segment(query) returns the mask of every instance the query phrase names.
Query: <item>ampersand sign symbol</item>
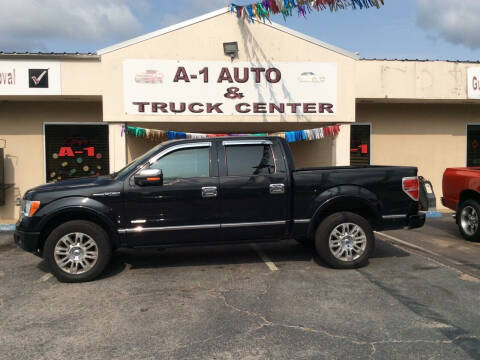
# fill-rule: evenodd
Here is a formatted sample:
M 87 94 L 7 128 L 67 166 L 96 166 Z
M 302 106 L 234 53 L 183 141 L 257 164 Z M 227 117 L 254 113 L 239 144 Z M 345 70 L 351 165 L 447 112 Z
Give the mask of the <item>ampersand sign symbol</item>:
M 243 93 L 239 93 L 240 89 L 237 87 L 231 87 L 227 89 L 227 93 L 224 94 L 225 97 L 231 99 L 241 99 L 245 96 L 244 95 Z

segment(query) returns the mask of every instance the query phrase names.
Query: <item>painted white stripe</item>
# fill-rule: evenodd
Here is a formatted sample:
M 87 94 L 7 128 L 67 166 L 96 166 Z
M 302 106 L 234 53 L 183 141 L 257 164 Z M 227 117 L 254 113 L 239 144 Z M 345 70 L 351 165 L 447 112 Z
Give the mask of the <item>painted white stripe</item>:
M 276 271 L 280 270 L 278 268 L 262 250 L 255 244 L 251 244 L 251 247 L 256 251 L 259 256 L 270 270 L 272 271 Z
M 379 232 L 374 233 L 383 237 L 391 240 L 400 244 L 422 251 L 440 259 L 446 260 L 452 264 L 459 266 L 464 266 L 466 265 L 452 259 L 446 258 L 446 257 L 432 251 L 397 238 L 396 237 Z M 463 270 L 456 268 L 449 264 L 441 261 L 434 258 L 426 257 L 436 263 L 442 266 L 444 266 L 455 271 L 460 274 L 477 279 L 480 279 L 474 275 L 466 273 Z
M 49 279 L 53 277 L 54 276 L 50 273 L 48 273 L 44 275 L 38 280 L 41 282 L 45 282 L 49 280 Z
M 409 242 L 402 240 L 390 235 L 380 232 L 374 232 L 377 234 L 391 240 L 399 243 L 408 247 L 409 247 L 428 253 L 435 256 L 441 257 L 441 255 L 432 251 L 417 245 L 415 245 Z

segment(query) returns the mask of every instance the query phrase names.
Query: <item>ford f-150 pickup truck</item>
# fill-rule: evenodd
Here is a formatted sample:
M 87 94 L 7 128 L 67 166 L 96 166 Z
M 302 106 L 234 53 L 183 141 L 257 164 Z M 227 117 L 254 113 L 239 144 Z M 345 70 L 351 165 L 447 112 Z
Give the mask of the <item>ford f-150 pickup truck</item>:
M 311 241 L 324 262 L 336 268 L 352 268 L 365 265 L 374 248 L 374 230 L 381 230 L 422 227 L 426 219 L 419 201 L 419 183 L 416 167 L 365 166 L 361 167 L 334 167 L 295 169 L 290 149 L 286 141 L 279 137 L 230 137 L 170 141 L 157 146 L 118 172 L 107 176 L 70 180 L 43 185 L 26 192 L 22 201 L 21 216 L 16 226 L 15 241 L 22 248 L 45 258 L 54 274 L 59 280 L 69 282 L 89 281 L 100 275 L 108 264 L 113 250 L 120 248 L 160 247 L 225 244 L 296 239 L 301 242 Z
M 471 167 L 469 168 L 447 168 L 444 173 L 443 178 L 443 191 L 442 204 L 446 207 L 456 212 L 455 216 L 458 227 L 461 234 L 466 240 L 473 241 L 480 241 L 479 216 L 480 218 L 480 168 Z

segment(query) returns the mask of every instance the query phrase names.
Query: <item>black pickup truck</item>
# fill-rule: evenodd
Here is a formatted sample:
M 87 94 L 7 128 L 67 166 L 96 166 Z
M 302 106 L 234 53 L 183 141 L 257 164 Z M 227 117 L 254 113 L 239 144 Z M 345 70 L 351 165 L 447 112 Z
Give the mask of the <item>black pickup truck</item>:
M 21 213 L 14 236 L 16 243 L 22 248 L 45 258 L 58 280 L 69 282 L 89 281 L 100 275 L 108 264 L 113 250 L 120 248 L 161 247 L 240 243 L 296 239 L 300 242 L 313 242 L 321 259 L 335 268 L 351 268 L 365 265 L 374 248 L 374 230 L 423 227 L 425 217 L 419 196 L 421 185 L 417 177 L 417 168 L 381 166 L 308 168 L 295 169 L 289 146 L 284 139 L 277 137 L 231 137 L 193 140 L 179 140 L 166 142 L 154 148 L 118 172 L 107 176 L 83 178 L 44 185 L 28 191 L 22 200 Z

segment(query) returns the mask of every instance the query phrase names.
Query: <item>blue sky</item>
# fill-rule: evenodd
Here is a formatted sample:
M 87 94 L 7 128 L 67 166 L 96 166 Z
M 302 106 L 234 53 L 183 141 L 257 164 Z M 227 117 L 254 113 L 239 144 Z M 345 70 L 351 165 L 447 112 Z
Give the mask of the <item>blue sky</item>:
M 380 9 L 311 13 L 304 19 L 295 15 L 284 22 L 282 16 L 275 16 L 272 20 L 324 41 L 353 52 L 359 52 L 362 57 L 373 58 L 443 59 L 456 60 L 480 60 L 480 0 L 385 0 L 385 6 Z M 217 9 L 229 4 L 224 0 L 18 0 L 1 0 L 0 11 L 3 17 L 0 27 L 0 51 L 25 51 L 92 52 L 116 43 Z M 238 4 L 243 5 L 249 2 L 238 0 Z

